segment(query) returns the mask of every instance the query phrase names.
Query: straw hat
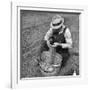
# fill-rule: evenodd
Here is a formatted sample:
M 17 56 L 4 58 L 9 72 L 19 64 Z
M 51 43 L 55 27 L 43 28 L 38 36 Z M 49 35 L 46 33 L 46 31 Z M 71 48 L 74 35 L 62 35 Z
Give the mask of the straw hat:
M 52 18 L 52 22 L 50 23 L 50 27 L 53 29 L 57 29 L 61 27 L 62 26 L 64 22 L 64 17 L 63 19 L 60 15 L 56 15 Z

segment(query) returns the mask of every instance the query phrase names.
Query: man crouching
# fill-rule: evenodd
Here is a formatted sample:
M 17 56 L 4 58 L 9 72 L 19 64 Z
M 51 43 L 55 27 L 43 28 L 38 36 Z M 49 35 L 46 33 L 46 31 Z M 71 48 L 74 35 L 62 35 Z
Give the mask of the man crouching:
M 48 51 L 50 46 L 54 47 L 56 49 L 56 53 L 60 54 L 62 57 L 62 63 L 61 67 L 63 67 L 64 66 L 66 61 L 68 60 L 70 56 L 69 52 L 69 48 L 73 47 L 72 46 L 72 41 L 71 34 L 69 28 L 64 25 L 64 18 L 63 18 L 59 15 L 55 15 L 52 19 L 52 20 L 50 24 L 50 28 L 44 37 L 44 42 L 41 47 L 41 53 L 44 51 Z

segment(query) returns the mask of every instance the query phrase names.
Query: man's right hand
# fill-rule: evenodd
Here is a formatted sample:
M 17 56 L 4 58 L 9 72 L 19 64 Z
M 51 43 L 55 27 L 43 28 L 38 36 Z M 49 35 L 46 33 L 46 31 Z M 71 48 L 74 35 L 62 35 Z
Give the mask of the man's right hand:
M 62 46 L 62 44 L 56 42 L 51 46 L 53 47 Z

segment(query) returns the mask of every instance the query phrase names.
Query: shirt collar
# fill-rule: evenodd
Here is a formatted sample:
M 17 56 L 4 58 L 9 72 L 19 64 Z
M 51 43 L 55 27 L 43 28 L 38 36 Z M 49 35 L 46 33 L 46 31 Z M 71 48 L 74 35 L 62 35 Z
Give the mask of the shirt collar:
M 59 31 L 59 34 L 63 33 L 63 29 L 65 26 L 63 24 L 61 31 Z

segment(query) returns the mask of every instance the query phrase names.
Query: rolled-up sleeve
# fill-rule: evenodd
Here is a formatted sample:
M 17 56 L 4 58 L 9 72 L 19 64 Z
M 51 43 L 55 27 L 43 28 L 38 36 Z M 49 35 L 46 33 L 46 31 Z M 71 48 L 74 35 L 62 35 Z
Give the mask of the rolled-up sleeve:
M 65 38 L 67 43 L 71 45 L 69 46 L 72 46 L 72 42 L 71 33 L 68 27 L 65 32 Z
M 52 29 L 50 28 L 44 37 L 44 41 L 45 39 L 47 41 L 50 37 L 52 34 Z

